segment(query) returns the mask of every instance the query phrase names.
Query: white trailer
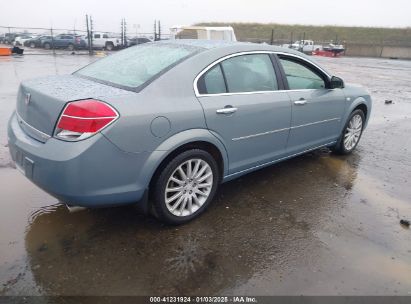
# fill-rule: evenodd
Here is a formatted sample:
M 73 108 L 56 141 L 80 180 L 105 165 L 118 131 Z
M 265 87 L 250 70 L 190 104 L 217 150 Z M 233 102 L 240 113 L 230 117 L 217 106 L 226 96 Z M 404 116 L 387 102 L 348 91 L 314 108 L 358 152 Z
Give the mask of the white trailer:
M 170 28 L 171 35 L 171 39 L 199 39 L 214 40 L 237 41 L 233 28 L 231 26 L 223 27 L 218 27 L 196 26 L 175 26 Z

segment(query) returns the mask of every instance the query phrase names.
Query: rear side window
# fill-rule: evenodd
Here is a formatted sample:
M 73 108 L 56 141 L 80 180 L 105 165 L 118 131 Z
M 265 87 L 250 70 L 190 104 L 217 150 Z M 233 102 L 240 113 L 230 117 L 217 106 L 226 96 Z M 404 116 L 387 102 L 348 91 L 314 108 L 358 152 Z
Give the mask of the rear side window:
M 221 68 L 220 64 L 217 64 L 203 75 L 200 79 L 198 83 L 198 89 L 200 94 L 213 94 L 226 93 L 226 87 L 223 74 Z
M 191 55 L 201 50 L 201 48 L 183 45 L 163 44 L 144 44 L 137 47 L 132 47 L 104 58 L 93 63 L 76 72 L 75 75 L 85 76 L 100 82 L 107 83 L 124 88 L 135 89 L 154 78 L 158 75 L 187 58 Z
M 273 66 L 270 58 L 268 54 L 252 54 L 248 55 L 243 55 L 230 58 L 222 62 L 222 66 L 227 83 L 227 88 L 230 93 L 242 92 L 265 91 L 269 91 L 278 90 L 278 86 Z
M 237 56 L 227 59 L 218 64 L 204 74 L 198 81 L 198 90 L 200 94 L 235 93 L 248 92 L 271 91 L 278 90 L 278 85 L 276 75 L 270 58 L 268 54 L 250 54 Z

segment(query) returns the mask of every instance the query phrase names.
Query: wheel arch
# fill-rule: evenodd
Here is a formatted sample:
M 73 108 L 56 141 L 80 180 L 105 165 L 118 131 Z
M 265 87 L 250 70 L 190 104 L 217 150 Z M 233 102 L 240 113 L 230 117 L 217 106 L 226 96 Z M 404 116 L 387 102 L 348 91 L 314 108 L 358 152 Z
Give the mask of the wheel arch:
M 224 170 L 225 166 L 223 156 L 220 150 L 212 143 L 205 141 L 199 140 L 201 141 L 194 141 L 186 143 L 176 148 L 168 153 L 161 161 L 152 175 L 151 180 L 150 178 L 149 188 L 151 188 L 152 184 L 160 173 L 162 169 L 166 166 L 168 162 L 183 152 L 193 149 L 198 149 L 203 150 L 209 153 L 216 161 L 219 169 L 220 179 L 221 181 L 224 175 Z
M 142 170 L 142 172 L 148 172 L 145 176 L 147 185 L 149 188 L 152 182 L 167 162 L 168 161 L 180 153 L 187 150 L 194 149 L 201 149 L 206 151 L 212 155 L 216 160 L 222 177 L 228 174 L 228 154 L 222 142 L 208 130 L 204 129 L 191 129 L 175 134 L 164 141 L 152 152 L 147 161 L 146 164 Z
M 368 121 L 371 111 L 371 102 L 361 96 L 361 97 L 356 98 L 348 107 L 344 115 L 341 126 L 341 132 L 347 122 L 348 119 L 352 112 L 358 109 L 360 109 L 364 112 L 365 118 L 365 124 L 364 129 L 367 125 Z
M 368 109 L 365 103 L 360 103 L 350 112 L 352 112 L 358 109 L 363 111 L 365 117 L 367 120 L 368 114 Z

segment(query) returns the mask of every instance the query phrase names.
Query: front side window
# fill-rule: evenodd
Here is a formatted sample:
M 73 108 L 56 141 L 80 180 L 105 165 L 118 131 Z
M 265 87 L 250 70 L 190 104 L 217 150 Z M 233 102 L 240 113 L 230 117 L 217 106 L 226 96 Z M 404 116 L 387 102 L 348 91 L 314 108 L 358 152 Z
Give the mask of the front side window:
M 288 58 L 280 58 L 280 61 L 286 75 L 289 87 L 290 90 L 305 89 L 325 89 L 325 82 L 321 76 L 316 72 L 299 62 Z
M 228 92 L 233 93 L 242 92 L 265 91 L 270 91 L 277 90 L 278 86 L 273 66 L 270 58 L 268 54 L 252 54 L 248 55 L 243 55 L 234 57 L 224 60 L 221 64 L 226 79 Z
M 85 76 L 94 80 L 102 82 L 107 82 L 113 85 L 134 89 L 144 84 L 164 71 L 198 51 L 202 50 L 201 48 L 179 45 L 167 44 L 145 44 L 138 47 L 129 48 L 99 60 L 75 72 L 75 75 Z

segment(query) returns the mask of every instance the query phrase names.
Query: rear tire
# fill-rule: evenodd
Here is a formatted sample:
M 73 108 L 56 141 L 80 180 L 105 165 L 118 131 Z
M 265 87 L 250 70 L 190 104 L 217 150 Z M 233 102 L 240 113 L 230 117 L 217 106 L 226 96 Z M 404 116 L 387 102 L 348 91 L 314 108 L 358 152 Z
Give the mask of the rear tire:
M 350 153 L 355 150 L 360 140 L 364 126 L 365 118 L 364 112 L 360 108 L 351 113 L 345 125 L 338 141 L 336 145 L 330 149 L 338 154 L 346 155 Z
M 44 43 L 44 48 L 48 50 L 51 49 L 51 44 L 49 43 Z
M 193 149 L 180 153 L 166 165 L 157 176 L 153 184 L 151 195 L 153 202 L 155 216 L 160 220 L 166 223 L 176 225 L 186 223 L 197 217 L 204 212 L 214 197 L 220 181 L 218 165 L 216 161 L 208 152 L 198 149 Z
M 69 51 L 73 51 L 74 49 L 74 45 L 70 43 L 67 48 Z
M 36 44 L 35 46 L 35 43 L 31 42 L 29 45 L 30 48 L 35 48 Z
M 110 51 L 114 49 L 114 47 L 113 43 L 109 42 L 107 44 L 106 42 L 105 49 L 109 51 Z

